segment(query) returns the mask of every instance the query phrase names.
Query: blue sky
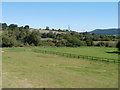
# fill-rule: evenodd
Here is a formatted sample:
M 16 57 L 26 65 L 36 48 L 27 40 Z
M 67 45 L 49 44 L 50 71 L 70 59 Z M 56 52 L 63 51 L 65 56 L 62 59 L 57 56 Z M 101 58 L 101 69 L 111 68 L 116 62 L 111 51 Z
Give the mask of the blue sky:
M 69 24 L 71 28 L 71 30 L 82 32 L 80 31 L 91 31 L 95 29 L 106 28 L 116 28 L 118 25 L 118 3 L 116 2 L 5 2 L 3 3 L 2 4 L 2 22 L 6 22 L 8 25 L 12 23 L 14 24 L 18 24 L 20 26 L 28 25 L 32 28 L 44 28 L 47 26 L 51 27 L 49 28 L 63 29 L 67 29 Z

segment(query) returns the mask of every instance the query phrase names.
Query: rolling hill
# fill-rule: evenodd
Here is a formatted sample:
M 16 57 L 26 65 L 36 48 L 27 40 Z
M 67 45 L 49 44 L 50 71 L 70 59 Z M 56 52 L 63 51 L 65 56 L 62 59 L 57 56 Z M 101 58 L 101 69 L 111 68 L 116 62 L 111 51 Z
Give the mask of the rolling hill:
M 115 28 L 116 29 L 96 29 L 92 31 L 88 32 L 89 33 L 94 33 L 98 35 L 118 35 L 118 33 L 119 29 Z

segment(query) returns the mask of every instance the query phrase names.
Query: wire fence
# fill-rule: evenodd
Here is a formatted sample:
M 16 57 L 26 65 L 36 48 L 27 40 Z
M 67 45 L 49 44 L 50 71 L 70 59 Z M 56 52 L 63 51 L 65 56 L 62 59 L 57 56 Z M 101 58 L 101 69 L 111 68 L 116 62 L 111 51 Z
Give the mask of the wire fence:
M 120 60 L 118 59 L 104 58 L 91 56 L 81 55 L 72 54 L 68 53 L 64 53 L 51 51 L 41 50 L 32 50 L 35 52 L 39 53 L 52 54 L 63 56 L 64 56 L 72 58 L 82 59 L 93 60 L 100 61 L 109 62 L 116 63 L 120 63 Z

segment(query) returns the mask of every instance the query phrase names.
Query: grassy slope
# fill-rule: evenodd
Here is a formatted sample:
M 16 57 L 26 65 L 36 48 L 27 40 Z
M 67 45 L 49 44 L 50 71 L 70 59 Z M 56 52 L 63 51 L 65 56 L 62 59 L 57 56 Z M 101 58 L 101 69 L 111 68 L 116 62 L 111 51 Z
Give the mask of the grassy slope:
M 113 48 L 101 47 L 79 47 L 75 48 L 67 47 L 57 47 L 59 48 L 55 47 L 30 47 L 32 48 L 27 47 L 24 47 L 20 48 L 13 48 L 15 49 L 11 48 L 7 48 L 13 51 L 16 50 L 25 50 L 23 49 L 28 50 L 44 50 L 58 52 L 67 53 L 81 55 L 93 56 L 105 58 L 118 59 L 118 54 L 112 53 L 106 53 L 109 52 L 117 51 L 117 48 Z
M 110 53 L 106 53 L 108 52 L 117 51 L 117 49 L 116 48 L 112 48 L 100 47 L 82 47 L 78 48 L 80 47 L 76 48 L 65 47 L 57 48 L 51 48 L 47 47 L 43 48 L 44 47 L 38 48 L 36 47 L 37 50 L 40 50 L 38 49 L 43 50 L 51 51 L 60 52 L 65 53 L 63 52 L 68 53 L 80 55 L 84 55 L 93 56 L 105 58 L 118 59 L 118 55 L 116 54 Z
M 101 62 L 97 62 L 85 60 L 81 60 L 69 58 L 62 57 L 54 55 L 45 54 L 37 53 L 30 51 L 23 51 L 24 48 L 13 48 L 11 49 L 6 49 L 6 50 L 3 54 L 3 87 L 10 88 L 14 87 L 18 88 L 18 87 L 22 88 L 28 87 L 26 88 L 33 87 L 57 87 L 67 87 L 71 88 L 75 87 L 82 88 L 97 88 L 101 87 L 106 88 L 112 88 L 117 87 L 118 76 L 117 65 L 118 64 L 109 64 Z M 11 52 L 15 50 L 17 51 L 15 52 Z M 31 48 L 26 48 L 29 49 Z

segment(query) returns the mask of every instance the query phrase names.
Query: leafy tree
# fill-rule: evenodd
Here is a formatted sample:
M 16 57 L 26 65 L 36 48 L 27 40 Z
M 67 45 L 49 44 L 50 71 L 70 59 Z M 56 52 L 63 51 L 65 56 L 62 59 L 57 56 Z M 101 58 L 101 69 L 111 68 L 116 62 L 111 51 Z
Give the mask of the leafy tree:
M 2 23 L 2 30 L 6 30 L 7 28 L 7 24 L 6 23 Z
M 58 29 L 58 31 L 63 31 L 60 29 Z
M 99 42 L 95 45 L 98 46 L 105 46 L 105 43 L 103 42 Z
M 42 41 L 41 44 L 41 46 L 55 46 L 55 43 L 51 42 Z
M 2 39 L 2 46 L 5 47 L 3 46 L 7 47 L 18 46 L 18 44 L 17 40 L 13 37 L 11 37 L 3 36 Z
M 55 31 L 54 27 L 53 29 L 52 27 L 52 31 Z
M 24 29 L 24 27 L 22 25 L 20 28 L 19 26 L 19 31 L 25 30 Z
M 45 30 L 49 30 L 49 27 L 47 25 Z
M 25 25 L 24 29 L 29 29 L 29 25 Z
M 120 52 L 120 42 L 119 40 L 116 46 Z
M 93 46 L 93 40 L 89 37 L 87 37 L 85 41 L 86 41 L 87 46 Z
M 57 41 L 55 45 L 55 46 L 59 47 L 63 46 L 67 46 L 68 42 L 66 39 L 62 39 L 62 40 Z
M 68 45 L 66 46 L 76 47 L 77 46 L 81 46 L 81 42 L 78 38 L 71 36 L 66 35 L 66 40 L 68 41 Z
M 39 32 L 35 31 L 34 31 L 27 37 L 26 38 L 26 43 L 33 44 L 36 46 L 39 46 L 41 42 L 40 37 L 40 36 Z
M 23 26 L 19 27 L 15 24 L 10 24 L 9 26 L 5 23 L 0 23 L 1 26 L 4 31 L 2 32 L 2 36 L 0 36 L 2 38 L 3 42 L 2 41 L 2 46 L 8 47 L 17 46 L 29 46 L 29 45 L 33 46 L 37 46 L 41 45 L 46 46 L 44 45 L 49 46 L 63 46 L 72 47 L 87 46 L 85 45 L 89 46 L 93 46 L 93 41 L 107 41 L 112 40 L 114 41 L 118 39 L 116 36 L 100 35 L 90 34 L 86 32 L 84 33 L 80 33 L 73 31 L 68 31 L 63 34 L 59 33 L 54 33 L 51 31 L 48 33 L 41 33 L 40 35 L 40 33 L 36 31 L 32 31 L 32 29 L 29 30 L 29 25 L 25 25 L 23 28 Z M 112 45 L 108 43 L 98 43 L 99 46 L 104 46 L 109 47 Z M 41 42 L 41 38 L 52 38 L 52 40 L 42 41 Z M 60 30 L 62 29 L 57 30 L 53 29 L 51 30 L 58 31 L 66 31 L 64 30 Z M 118 44 L 116 46 L 120 51 L 119 46 L 119 41 Z M 47 25 L 46 30 L 49 30 L 49 28 Z
M 19 27 L 15 24 L 11 24 L 7 27 L 9 27 L 9 30 L 15 30 L 15 28 Z

